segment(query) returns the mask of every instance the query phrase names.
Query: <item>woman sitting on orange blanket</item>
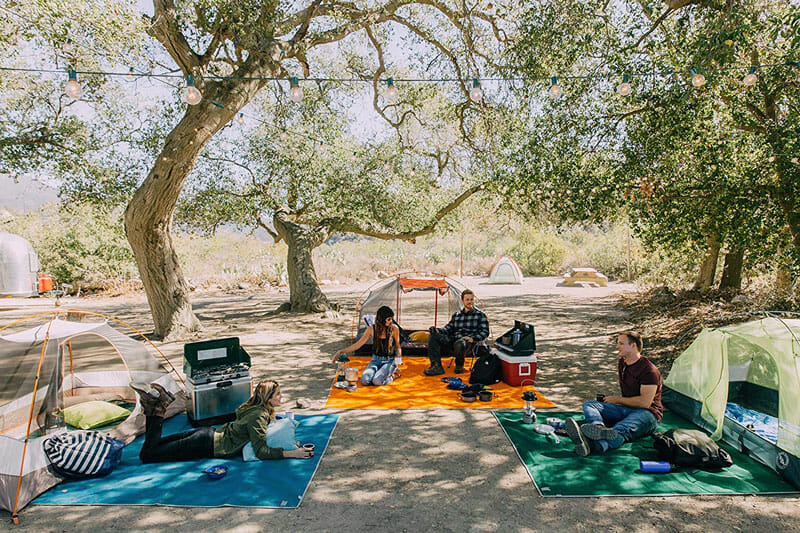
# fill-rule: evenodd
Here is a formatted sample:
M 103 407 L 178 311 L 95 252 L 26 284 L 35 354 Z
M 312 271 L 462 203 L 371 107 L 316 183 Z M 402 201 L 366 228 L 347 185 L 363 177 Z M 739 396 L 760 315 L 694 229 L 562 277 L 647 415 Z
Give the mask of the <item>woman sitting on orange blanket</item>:
M 399 327 L 393 323 L 394 312 L 388 306 L 382 306 L 377 311 L 373 326 L 368 327 L 360 339 L 352 345 L 337 351 L 332 358 L 334 363 L 338 356 L 344 353 L 353 353 L 361 347 L 372 337 L 373 341 L 373 355 L 371 361 L 363 372 L 361 378 L 361 384 L 366 386 L 371 384 L 378 386 L 391 383 L 399 374 L 395 361 L 395 357 L 401 357 L 400 336 Z

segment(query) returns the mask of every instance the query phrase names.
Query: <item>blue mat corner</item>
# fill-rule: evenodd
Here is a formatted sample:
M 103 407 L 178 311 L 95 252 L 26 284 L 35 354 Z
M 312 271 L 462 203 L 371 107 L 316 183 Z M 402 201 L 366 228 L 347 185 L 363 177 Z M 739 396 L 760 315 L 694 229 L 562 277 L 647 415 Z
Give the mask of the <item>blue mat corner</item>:
M 242 507 L 294 508 L 299 506 L 325 451 L 338 420 L 338 415 L 299 415 L 295 417 L 300 423 L 296 431 L 296 437 L 301 443 L 315 443 L 315 456 L 310 459 L 290 459 L 243 462 L 241 458 L 231 459 L 209 459 L 174 463 L 142 464 L 138 457 L 144 438 L 139 438 L 124 448 L 121 464 L 108 476 L 94 479 L 62 482 L 37 498 L 31 503 L 50 505 L 156 505 L 198 507 L 236 506 Z M 164 435 L 192 429 L 185 415 L 178 415 L 165 422 Z M 220 480 L 210 480 L 202 471 L 205 467 L 224 462 L 229 468 L 227 475 Z

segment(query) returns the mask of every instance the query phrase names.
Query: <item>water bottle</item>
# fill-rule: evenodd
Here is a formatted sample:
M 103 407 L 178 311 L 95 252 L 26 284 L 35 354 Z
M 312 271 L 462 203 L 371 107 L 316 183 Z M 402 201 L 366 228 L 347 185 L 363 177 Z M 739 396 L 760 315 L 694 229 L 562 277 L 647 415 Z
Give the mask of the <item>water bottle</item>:
M 665 473 L 670 472 L 671 466 L 669 462 L 665 461 L 648 461 L 640 460 L 640 470 L 645 473 Z
M 395 367 L 398 368 L 403 364 L 402 357 L 401 355 L 397 355 L 394 360 Z
M 515 330 L 512 334 L 512 346 L 515 346 L 520 341 L 522 334 L 523 333 L 519 330 Z

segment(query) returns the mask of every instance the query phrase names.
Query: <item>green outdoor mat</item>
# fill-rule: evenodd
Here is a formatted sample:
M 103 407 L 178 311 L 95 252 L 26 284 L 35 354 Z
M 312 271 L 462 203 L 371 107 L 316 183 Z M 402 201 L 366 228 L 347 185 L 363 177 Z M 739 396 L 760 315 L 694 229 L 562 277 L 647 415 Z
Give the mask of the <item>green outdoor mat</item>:
M 784 481 L 773 471 L 725 444 L 721 446 L 731 454 L 734 465 L 719 472 L 708 472 L 697 469 L 683 469 L 675 472 L 650 474 L 639 471 L 639 460 L 658 460 L 651 438 L 646 437 L 602 455 L 579 457 L 574 453 L 574 445 L 567 436 L 559 437 L 560 443 L 556 444 L 551 436 L 536 433 L 531 425 L 521 424 L 521 411 L 492 411 L 516 450 L 541 495 L 546 496 L 628 496 L 639 495 L 797 493 L 796 489 Z M 662 432 L 675 427 L 696 429 L 693 424 L 671 413 L 666 413 L 657 430 Z M 575 413 L 555 413 L 540 414 L 536 423 L 545 423 L 545 417 L 556 417 L 562 419 L 573 415 L 583 424 L 583 415 Z

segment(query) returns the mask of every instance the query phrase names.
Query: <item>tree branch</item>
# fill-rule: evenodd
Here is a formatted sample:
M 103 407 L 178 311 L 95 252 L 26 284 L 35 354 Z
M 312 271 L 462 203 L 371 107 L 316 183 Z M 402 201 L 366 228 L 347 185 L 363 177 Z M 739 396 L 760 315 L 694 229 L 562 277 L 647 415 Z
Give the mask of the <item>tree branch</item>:
M 153 0 L 154 10 L 150 32 L 164 47 L 184 73 L 193 75 L 201 69 L 203 65 L 200 57 L 193 50 L 181 32 L 177 22 L 175 5 L 173 0 Z

